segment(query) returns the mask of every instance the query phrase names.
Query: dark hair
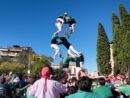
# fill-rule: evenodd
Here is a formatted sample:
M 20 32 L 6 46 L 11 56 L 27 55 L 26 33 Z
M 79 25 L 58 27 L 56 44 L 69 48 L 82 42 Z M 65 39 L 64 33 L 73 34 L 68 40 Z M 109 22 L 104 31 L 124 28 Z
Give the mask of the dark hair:
M 89 78 L 85 76 L 81 77 L 80 77 L 77 84 L 78 84 L 78 89 L 85 91 L 91 91 L 92 80 Z
M 53 68 L 49 66 L 47 66 L 50 70 L 50 74 L 53 74 Z
M 67 83 L 67 76 L 68 78 L 67 72 L 66 72 L 62 70 L 63 71 L 59 72 L 58 77 L 58 81 L 59 81 L 64 84 Z
M 68 94 L 72 94 L 76 93 L 77 90 L 75 86 L 71 86 L 69 87 L 68 88 Z
M 20 88 L 20 84 L 17 82 L 14 83 L 15 87 L 16 88 Z
M 126 78 L 126 82 L 129 86 L 130 84 L 130 79 L 128 78 Z
M 6 81 L 6 77 L 5 79 L 4 77 L 0 79 L 0 83 L 4 84 Z
M 106 81 L 103 77 L 99 78 L 98 77 L 98 81 L 100 85 L 105 85 Z
M 76 77 L 72 77 L 69 81 L 70 83 L 75 82 L 77 81 Z
M 23 79 L 23 75 L 19 75 L 19 79 L 22 80 Z
M 36 80 L 32 77 L 29 78 L 29 83 L 32 85 L 35 81 Z

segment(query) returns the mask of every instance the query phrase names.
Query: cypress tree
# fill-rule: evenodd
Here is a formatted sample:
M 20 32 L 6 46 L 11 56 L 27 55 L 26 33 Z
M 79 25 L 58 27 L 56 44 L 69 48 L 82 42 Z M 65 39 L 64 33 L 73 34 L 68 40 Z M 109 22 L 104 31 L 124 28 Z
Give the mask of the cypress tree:
M 97 46 L 97 59 L 98 69 L 101 74 L 106 75 L 110 74 L 111 70 L 110 61 L 110 47 L 109 43 L 108 38 L 104 29 L 104 28 L 101 23 L 99 23 L 98 27 L 98 31 Z
M 122 63 L 123 61 L 122 67 L 124 68 L 123 71 L 124 72 L 128 71 L 128 67 L 130 66 L 130 58 L 129 60 L 130 54 L 130 40 L 129 42 L 130 36 L 130 16 L 125 8 L 121 3 L 119 6 L 119 9 L 122 23 L 122 28 L 123 36 L 122 34 L 123 42 L 123 56 Z
M 113 13 L 112 16 L 112 28 L 113 36 L 112 43 L 113 41 L 112 45 L 113 47 L 112 46 L 113 50 L 114 65 L 114 69 L 115 75 L 118 71 L 122 72 L 123 67 L 122 66 L 123 61 L 122 63 L 123 55 L 123 47 L 122 49 L 123 43 L 123 38 L 122 37 L 123 33 L 122 35 L 122 30 L 119 19 L 120 18 L 116 17 L 118 16 Z

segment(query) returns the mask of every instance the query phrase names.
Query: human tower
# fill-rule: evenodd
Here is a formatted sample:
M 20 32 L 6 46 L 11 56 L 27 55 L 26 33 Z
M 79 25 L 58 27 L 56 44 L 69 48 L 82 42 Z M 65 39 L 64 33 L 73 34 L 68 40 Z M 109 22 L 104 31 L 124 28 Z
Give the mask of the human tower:
M 56 22 L 57 31 L 52 35 L 51 42 L 51 47 L 55 52 L 53 58 L 54 60 L 54 62 L 59 54 L 60 59 L 61 58 L 63 65 L 63 69 L 68 69 L 70 62 L 74 62 L 76 63 L 76 67 L 83 67 L 84 61 L 84 57 L 83 53 L 79 52 L 76 50 L 75 50 L 73 46 L 68 40 L 70 37 L 70 33 L 71 35 L 74 31 L 74 28 L 76 24 L 76 22 L 74 18 L 70 16 L 66 13 L 63 14 L 65 15 L 59 16 L 57 17 Z M 66 47 L 67 51 L 66 55 L 67 56 L 63 57 L 59 46 L 61 45 L 64 45 Z M 67 30 L 66 28 L 64 35 L 66 36 L 59 36 L 60 31 L 61 32 L 64 25 L 68 25 Z

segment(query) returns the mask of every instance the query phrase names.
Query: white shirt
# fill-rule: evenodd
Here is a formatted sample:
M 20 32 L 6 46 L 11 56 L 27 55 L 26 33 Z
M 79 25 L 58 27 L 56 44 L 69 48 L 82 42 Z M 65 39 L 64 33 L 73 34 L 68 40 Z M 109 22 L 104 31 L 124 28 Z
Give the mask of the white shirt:
M 45 94 L 45 98 L 60 98 L 60 94 L 63 93 L 65 93 L 67 90 L 67 88 L 62 84 L 56 81 L 52 80 L 47 80 L 47 90 Z M 34 96 L 36 98 L 44 98 L 43 92 L 45 79 L 43 78 L 42 78 L 38 80 L 32 85 L 30 92 L 29 90 L 29 95 Z

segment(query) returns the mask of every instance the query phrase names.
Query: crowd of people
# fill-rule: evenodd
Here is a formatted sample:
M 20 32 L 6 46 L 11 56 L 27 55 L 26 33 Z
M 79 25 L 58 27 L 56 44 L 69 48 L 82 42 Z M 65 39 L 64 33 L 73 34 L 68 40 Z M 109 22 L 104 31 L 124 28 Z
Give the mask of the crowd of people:
M 84 72 L 84 69 L 81 69 L 76 77 L 70 77 L 70 73 L 66 71 L 63 70 L 56 75 L 52 74 L 52 73 L 49 67 L 45 67 L 41 70 L 41 74 L 39 78 L 29 77 L 27 77 L 20 75 L 12 73 L 6 74 L 5 73 L 1 74 L 0 79 L 0 98 L 130 98 L 130 83 L 129 76 L 126 74 L 119 74 L 115 76 L 106 76 L 94 77 L 89 75 Z

